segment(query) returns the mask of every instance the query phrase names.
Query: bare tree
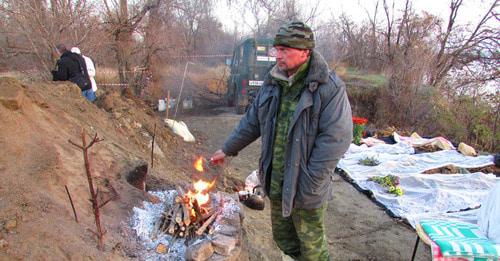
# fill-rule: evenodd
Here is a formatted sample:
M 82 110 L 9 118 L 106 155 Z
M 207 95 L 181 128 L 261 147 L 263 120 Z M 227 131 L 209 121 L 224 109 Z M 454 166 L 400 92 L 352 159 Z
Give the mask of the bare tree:
M 315 2 L 315 4 L 308 3 L 307 6 L 300 5 L 296 0 L 244 0 L 239 1 L 235 0 L 227 0 L 228 4 L 240 6 L 239 12 L 243 14 L 250 13 L 250 17 L 243 16 L 242 22 L 251 30 L 253 35 L 257 37 L 273 37 L 280 25 L 291 20 L 301 20 L 310 25 L 313 26 L 319 7 L 319 2 Z
M 103 0 L 105 11 L 103 15 L 104 17 L 107 31 L 111 34 L 113 42 L 113 49 L 115 52 L 120 83 L 124 84 L 131 83 L 132 59 L 134 48 L 134 43 L 133 34 L 143 19 L 148 13 L 151 10 L 159 6 L 160 0 L 149 0 L 137 2 L 129 8 L 129 2 L 126 0 L 119 0 L 119 2 L 106 0 Z
M 450 0 L 450 11 L 446 28 L 439 36 L 439 49 L 434 61 L 435 66 L 432 70 L 429 83 L 434 86 L 442 86 L 444 80 L 449 73 L 453 68 L 467 66 L 473 63 L 480 63 L 487 66 L 493 63 L 494 67 L 492 72 L 489 77 L 493 79 L 497 79 L 499 75 L 497 68 L 499 64 L 499 54 L 500 44 L 498 40 L 500 36 L 499 30 L 488 23 L 492 20 L 499 21 L 499 17 L 496 11 L 499 4 L 498 0 L 492 1 L 489 7 L 484 14 L 481 19 L 470 31 L 456 25 L 457 16 L 460 9 L 463 5 L 463 0 Z
M 35 68 L 42 69 L 46 78 L 54 64 L 56 57 L 54 53 L 54 48 L 57 43 L 62 42 L 69 44 L 78 45 L 87 39 L 93 27 L 91 10 L 93 6 L 91 2 L 84 0 L 70 1 L 72 0 L 5 0 L 0 2 L 0 13 L 5 15 L 6 27 L 3 27 L 0 33 L 4 35 L 4 43 L 1 48 L 8 58 L 21 56 L 28 57 L 25 61 Z
M 205 0 L 179 0 L 177 6 L 175 13 L 178 19 L 176 20 L 182 30 L 183 37 L 185 42 L 184 47 L 185 54 L 188 55 L 193 54 L 198 48 L 197 42 L 203 27 L 207 25 L 212 15 L 211 12 L 213 8 L 213 1 Z

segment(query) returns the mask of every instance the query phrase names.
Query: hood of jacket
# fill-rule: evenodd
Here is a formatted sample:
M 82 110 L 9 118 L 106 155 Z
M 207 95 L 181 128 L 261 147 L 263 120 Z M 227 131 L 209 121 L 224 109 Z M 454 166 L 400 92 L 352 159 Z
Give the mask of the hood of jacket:
M 320 53 L 314 50 L 312 50 L 310 59 L 309 63 L 309 70 L 305 80 L 306 85 L 310 86 L 309 83 L 317 82 L 316 86 L 323 83 L 327 83 L 329 76 L 329 70 L 328 65 L 326 61 Z M 276 85 L 276 80 L 272 77 L 270 73 L 268 73 L 264 81 L 264 84 Z M 277 70 L 277 64 L 270 70 Z M 310 90 L 313 91 L 315 90 Z

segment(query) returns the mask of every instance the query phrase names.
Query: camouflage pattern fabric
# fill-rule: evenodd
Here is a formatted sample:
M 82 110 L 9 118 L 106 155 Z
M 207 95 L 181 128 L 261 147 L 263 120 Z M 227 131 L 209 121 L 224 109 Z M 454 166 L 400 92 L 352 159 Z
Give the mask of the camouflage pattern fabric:
M 271 199 L 271 215 L 273 238 L 282 251 L 293 258 L 302 261 L 325 261 L 330 260 L 325 233 L 324 220 L 326 209 L 326 202 L 321 208 L 308 210 L 302 209 L 293 209 L 291 215 L 286 218 L 282 216 L 281 204 L 281 199 Z
M 277 114 L 275 128 L 276 130 L 274 143 L 273 147 L 272 170 L 270 189 L 270 197 L 281 197 L 285 159 L 285 149 L 287 142 L 287 136 L 292 118 L 296 107 L 300 98 L 301 93 L 304 88 L 304 80 L 308 70 L 308 61 L 300 67 L 291 81 L 291 83 L 281 79 L 276 79 L 280 88 L 280 103 Z
M 276 46 L 280 45 L 300 49 L 314 49 L 315 45 L 314 35 L 310 27 L 300 21 L 292 21 L 287 23 L 280 27 L 275 37 L 273 45 Z

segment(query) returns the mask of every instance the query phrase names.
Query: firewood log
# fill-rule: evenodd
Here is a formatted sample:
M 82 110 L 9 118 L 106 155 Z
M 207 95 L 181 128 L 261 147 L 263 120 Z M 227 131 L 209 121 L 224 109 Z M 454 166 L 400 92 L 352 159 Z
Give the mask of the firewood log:
M 208 226 L 209 225 L 214 221 L 217 216 L 221 213 L 222 209 L 219 209 L 211 215 L 208 219 L 204 221 L 201 227 L 196 231 L 196 235 L 201 236 L 204 232 Z
M 196 216 L 195 224 L 196 223 L 197 223 L 201 221 L 201 216 L 202 216 L 200 208 L 197 200 L 195 198 L 193 201 L 193 208 L 195 212 Z
M 167 231 L 168 233 L 173 235 L 175 232 L 175 224 L 176 226 L 175 218 L 180 209 L 178 204 L 175 204 L 173 207 L 173 211 L 171 221 L 167 229 Z
M 178 210 L 177 211 L 175 217 L 175 221 L 179 226 L 183 225 L 183 217 L 184 209 L 183 211 L 184 206 L 185 205 L 181 203 L 177 205 Z
M 191 222 L 191 213 L 190 208 L 188 204 L 182 204 L 184 205 L 183 210 L 184 210 L 183 217 L 183 222 L 185 226 L 189 226 Z

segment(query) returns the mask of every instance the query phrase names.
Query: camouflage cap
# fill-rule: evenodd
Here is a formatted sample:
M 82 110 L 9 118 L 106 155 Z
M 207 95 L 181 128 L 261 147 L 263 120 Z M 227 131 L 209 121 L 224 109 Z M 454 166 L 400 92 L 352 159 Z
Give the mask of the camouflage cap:
M 291 21 L 281 26 L 278 31 L 274 39 L 273 45 L 276 46 L 281 45 L 299 49 L 314 49 L 315 45 L 314 35 L 310 27 L 304 23 L 300 21 Z

